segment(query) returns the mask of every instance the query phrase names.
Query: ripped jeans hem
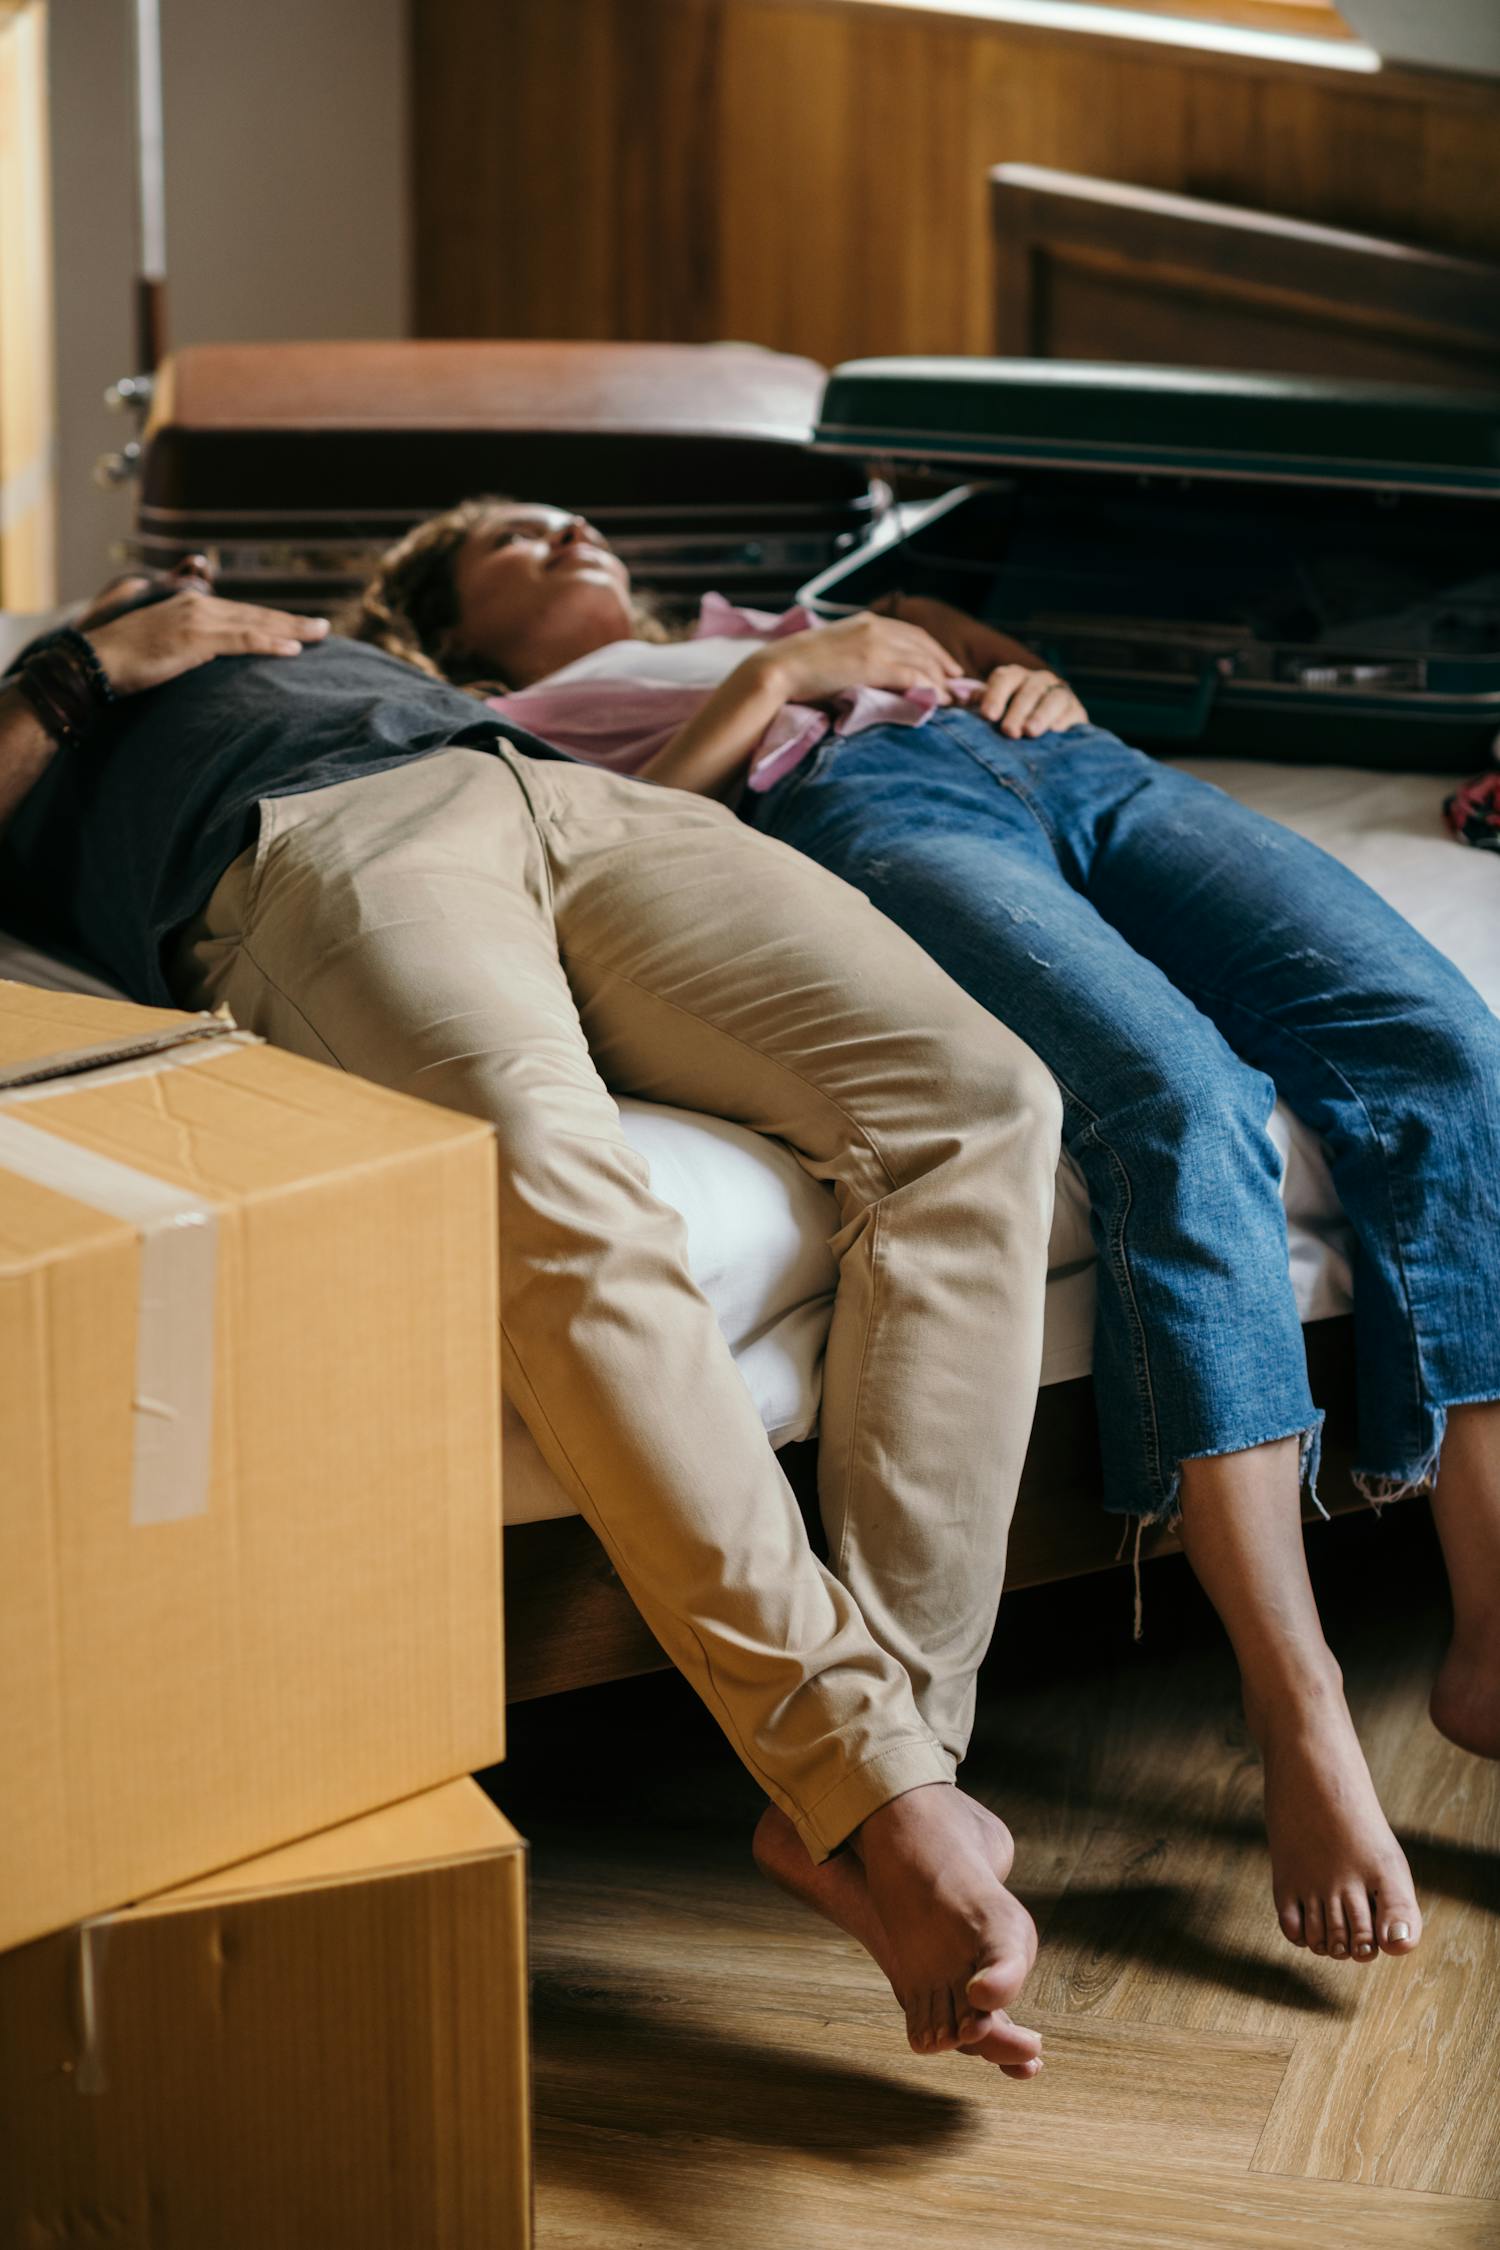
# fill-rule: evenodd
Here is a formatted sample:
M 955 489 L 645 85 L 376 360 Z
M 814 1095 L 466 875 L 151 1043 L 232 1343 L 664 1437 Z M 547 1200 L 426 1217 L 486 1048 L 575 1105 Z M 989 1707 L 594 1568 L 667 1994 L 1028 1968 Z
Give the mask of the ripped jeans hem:
M 1328 1512 L 1317 1491 L 1325 1416 L 1319 1411 L 1312 1423 L 1272 1432 L 1261 1438 L 1179 1457 L 1161 1505 L 1153 1510 L 1127 1510 L 1126 1527 L 1115 1559 L 1123 1561 L 1132 1518 L 1135 1524 L 1132 1560 L 1134 1595 L 1133 1640 L 1143 1639 L 1143 1603 L 1140 1568 L 1142 1539 L 1146 1528 L 1160 1525 L 1170 1529 L 1181 1519 L 1182 1465 L 1189 1460 L 1216 1459 L 1296 1437 L 1299 1445 L 1298 1476 L 1299 1494 L 1305 1494 L 1321 1517 L 1328 1521 Z
M 1388 1503 L 1420 1495 L 1431 1490 L 1436 1480 L 1450 1412 L 1456 1407 L 1500 1403 L 1500 1394 L 1491 1392 L 1447 1401 L 1431 1408 L 1433 1427 L 1432 1440 L 1426 1452 L 1415 1465 L 1394 1471 L 1375 1471 L 1357 1468 L 1352 1473 L 1352 1482 L 1363 1498 L 1377 1511 Z

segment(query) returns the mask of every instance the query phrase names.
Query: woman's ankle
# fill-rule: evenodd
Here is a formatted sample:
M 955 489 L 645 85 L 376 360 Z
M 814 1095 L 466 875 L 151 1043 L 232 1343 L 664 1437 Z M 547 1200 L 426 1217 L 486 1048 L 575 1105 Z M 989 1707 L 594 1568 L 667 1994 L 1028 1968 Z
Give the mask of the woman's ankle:
M 1325 1726 L 1330 1716 L 1343 1715 L 1347 1710 L 1342 1673 L 1331 1651 L 1324 1646 L 1321 1650 L 1277 1657 L 1242 1673 L 1243 1700 L 1248 1722 L 1258 1741 L 1269 1732 L 1284 1734 Z

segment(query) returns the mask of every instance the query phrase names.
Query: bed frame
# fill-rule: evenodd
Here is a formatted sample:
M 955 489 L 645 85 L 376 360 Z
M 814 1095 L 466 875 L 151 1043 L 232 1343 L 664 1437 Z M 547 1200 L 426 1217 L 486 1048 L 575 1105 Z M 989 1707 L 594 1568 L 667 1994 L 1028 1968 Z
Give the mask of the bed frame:
M 666 1668 L 669 1662 L 584 1519 L 575 1516 L 507 1528 L 505 1541 L 507 1700 L 521 1701 Z M 1101 1470 L 1092 1383 L 1087 1376 L 1041 1390 L 1011 1535 L 1005 1585 L 1008 1592 L 1118 1565 L 1124 1519 L 1103 1514 L 1098 1504 Z M 1327 1412 L 1320 1496 L 1330 1515 L 1366 1506 L 1352 1484 L 1355 1385 L 1352 1318 L 1344 1317 L 1311 1324 L 1303 1330 L 1313 1394 Z M 788 1448 L 782 1458 L 818 1543 L 813 1481 L 816 1449 L 811 1444 Z M 1181 1550 L 1174 1533 L 1155 1529 L 1142 1539 L 1142 1559 Z

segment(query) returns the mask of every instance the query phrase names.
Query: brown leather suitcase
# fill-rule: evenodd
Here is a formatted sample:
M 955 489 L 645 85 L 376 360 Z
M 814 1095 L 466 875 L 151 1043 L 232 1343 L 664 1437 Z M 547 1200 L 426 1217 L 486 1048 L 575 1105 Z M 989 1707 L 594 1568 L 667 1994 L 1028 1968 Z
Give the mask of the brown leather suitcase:
M 326 609 L 359 583 L 375 554 L 422 518 L 474 492 L 551 501 L 587 514 L 624 554 L 643 590 L 692 600 L 709 586 L 775 607 L 864 536 L 884 497 L 861 465 L 808 450 L 826 375 L 817 363 L 744 345 L 402 341 L 193 346 L 172 355 L 160 370 L 144 439 L 134 554 L 157 567 L 204 548 L 218 561 L 221 592 L 306 609 Z

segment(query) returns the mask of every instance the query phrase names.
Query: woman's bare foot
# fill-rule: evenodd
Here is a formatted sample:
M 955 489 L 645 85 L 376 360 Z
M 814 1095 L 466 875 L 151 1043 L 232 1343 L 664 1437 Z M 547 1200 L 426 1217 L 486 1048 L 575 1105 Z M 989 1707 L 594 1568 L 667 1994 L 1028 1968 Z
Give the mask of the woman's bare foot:
M 1486 1627 L 1459 1625 L 1433 1687 L 1429 1706 L 1431 1718 L 1437 1729 L 1458 1746 L 1484 1758 L 1500 1758 L 1500 1617 Z
M 1396 1956 L 1414 1950 L 1423 1927 L 1407 1862 L 1381 1808 L 1342 1691 L 1342 1682 L 1330 1659 L 1330 1672 L 1294 1700 L 1247 1712 L 1264 1760 L 1266 1818 L 1271 1848 L 1273 1891 L 1281 1928 L 1290 1941 L 1327 1957 L 1370 1962 L 1379 1950 Z
M 953 2050 L 994 2063 L 1008 2076 L 1030 2079 L 1042 2069 L 1039 2035 L 1013 2024 L 998 2001 L 1013 1997 L 1035 1957 L 1035 1933 L 1029 1917 L 1002 1887 L 1015 1849 L 1004 1823 L 952 1787 L 936 1784 L 907 1796 L 941 1797 L 968 1809 L 955 1825 L 953 1859 L 960 1863 L 977 1859 L 987 1875 L 950 1866 L 948 1883 L 929 1881 L 928 1918 L 955 1913 L 957 1894 L 968 1881 L 988 1937 L 969 1941 L 967 1955 L 975 1991 L 956 2008 L 948 1995 L 946 2021 L 963 2032 L 933 2038 L 930 1987 L 924 2015 L 913 2012 L 924 1993 L 913 1986 L 909 1957 L 920 1950 L 914 1928 L 905 1949 L 894 1942 L 878 1910 L 864 1864 L 854 1849 L 815 1865 L 788 1817 L 769 1806 L 756 1829 L 753 1848 L 757 1864 L 768 1877 L 856 1937 L 885 1973 L 906 2013 L 910 2044 L 921 2054 Z M 903 1816 L 900 1834 L 876 1835 L 875 1856 L 894 1867 L 903 1856 L 911 1857 L 910 1883 L 914 1891 L 920 1882 L 917 1859 L 905 1837 L 922 1831 L 928 1852 L 939 1853 L 941 1817 L 936 1806 Z M 984 1950 L 998 1932 L 1001 1950 Z

